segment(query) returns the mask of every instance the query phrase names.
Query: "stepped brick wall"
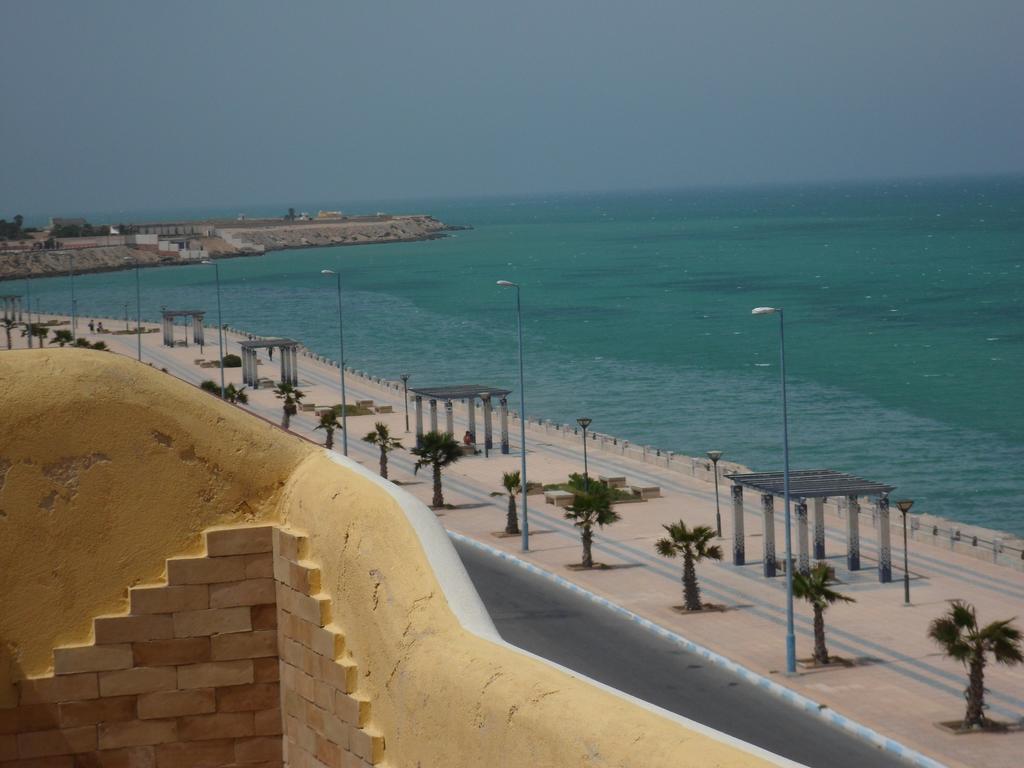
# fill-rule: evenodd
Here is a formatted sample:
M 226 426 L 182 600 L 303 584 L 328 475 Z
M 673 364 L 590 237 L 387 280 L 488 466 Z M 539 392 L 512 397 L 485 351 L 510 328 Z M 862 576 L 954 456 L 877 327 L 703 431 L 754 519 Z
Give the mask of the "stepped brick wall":
M 343 634 L 330 624 L 330 601 L 320 590 L 318 569 L 303 559 L 305 540 L 271 525 L 207 531 L 205 556 L 168 559 L 166 584 L 131 587 L 129 614 L 95 618 L 93 644 L 54 649 L 54 674 L 20 681 L 18 706 L 0 710 L 0 768 L 182 768 L 190 766 L 253 768 L 365 768 L 383 761 L 384 739 L 369 727 L 370 703 L 357 695 L 358 669 L 345 653 Z

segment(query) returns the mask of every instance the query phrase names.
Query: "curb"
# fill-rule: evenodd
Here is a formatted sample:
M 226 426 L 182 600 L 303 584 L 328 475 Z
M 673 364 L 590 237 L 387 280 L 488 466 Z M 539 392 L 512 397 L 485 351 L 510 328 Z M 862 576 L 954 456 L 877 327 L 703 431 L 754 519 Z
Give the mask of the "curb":
M 586 597 L 591 601 L 610 609 L 658 636 L 667 639 L 691 652 L 757 686 L 789 704 L 838 728 L 869 744 L 922 768 L 948 768 L 945 765 L 830 709 L 711 650 L 669 630 L 607 599 L 585 589 L 565 578 L 541 568 L 504 551 L 449 530 L 447 535 L 452 539 L 493 555 L 527 571 L 553 582 L 559 586 Z

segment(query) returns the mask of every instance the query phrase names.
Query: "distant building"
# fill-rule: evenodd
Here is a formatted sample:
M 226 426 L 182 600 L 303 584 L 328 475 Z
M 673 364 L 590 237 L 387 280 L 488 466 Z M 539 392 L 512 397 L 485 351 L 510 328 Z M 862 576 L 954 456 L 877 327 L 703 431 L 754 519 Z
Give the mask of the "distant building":
M 89 226 L 87 220 L 83 218 L 66 218 L 52 217 L 50 220 L 50 229 L 61 227 L 72 227 L 83 228 Z
M 344 217 L 341 211 L 326 211 L 322 210 L 317 213 L 316 218 L 317 220 L 330 219 L 339 219 Z

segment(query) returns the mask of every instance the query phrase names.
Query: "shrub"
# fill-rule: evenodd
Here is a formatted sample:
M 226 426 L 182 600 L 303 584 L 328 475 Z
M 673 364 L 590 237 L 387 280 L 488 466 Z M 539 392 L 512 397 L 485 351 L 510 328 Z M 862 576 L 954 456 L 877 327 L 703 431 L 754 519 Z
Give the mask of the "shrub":
M 223 368 L 240 368 L 242 364 L 240 356 L 233 354 L 226 354 L 223 358 Z
M 220 389 L 219 385 L 212 380 L 205 380 L 200 384 L 200 388 L 204 391 L 220 396 Z
M 103 351 L 109 349 L 104 341 L 98 341 L 91 345 L 91 349 Z

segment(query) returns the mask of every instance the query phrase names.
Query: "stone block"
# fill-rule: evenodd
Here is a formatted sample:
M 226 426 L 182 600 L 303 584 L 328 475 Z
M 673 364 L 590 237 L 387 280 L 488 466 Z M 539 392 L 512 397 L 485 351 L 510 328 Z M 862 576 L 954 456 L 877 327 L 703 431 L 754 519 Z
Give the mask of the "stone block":
M 185 741 L 160 745 L 156 748 L 157 768 L 197 768 L 209 766 L 228 766 L 234 763 L 235 740 L 230 738 L 199 741 Z
M 280 705 L 280 689 L 278 683 L 255 683 L 241 686 L 227 686 L 218 688 L 216 692 L 216 712 L 226 712 L 268 710 Z
M 40 704 L 24 704 L 11 708 L 0 708 L 0 734 L 16 734 L 22 732 L 48 730 L 67 727 L 61 720 L 58 705 L 54 703 L 44 703 Z
M 99 724 L 105 722 L 119 722 L 136 719 L 136 696 L 127 695 L 119 697 L 112 697 L 74 702 L 67 702 L 59 704 L 59 715 L 62 728 L 67 728 Z
M 266 657 L 277 657 L 278 650 L 277 641 L 277 632 L 273 629 L 264 631 L 219 635 L 211 638 L 212 648 L 211 652 L 213 660 L 227 660 Z
M 24 733 L 17 734 L 17 742 L 18 756 L 23 759 L 28 758 L 75 754 L 95 750 L 97 746 L 97 731 L 96 726 L 85 726 L 81 727 Z
M 333 661 L 320 656 L 319 678 L 341 692 L 350 694 L 355 691 L 358 684 L 358 670 L 356 665 L 348 660 L 341 660 Z
M 278 583 L 277 588 L 277 601 L 280 608 L 304 620 L 321 627 L 331 622 L 330 599 L 325 594 L 319 594 L 312 596 L 305 595 L 282 584 Z
M 312 595 L 321 591 L 321 575 L 319 570 L 313 563 L 301 561 L 297 563 L 282 557 L 274 557 L 274 578 L 297 591 L 307 595 Z
M 235 760 L 239 763 L 249 763 L 279 761 L 283 759 L 282 750 L 282 740 L 279 738 L 263 736 L 236 740 L 235 745 Z
M 177 673 L 175 667 L 140 667 L 124 670 L 105 672 L 99 674 L 99 683 L 100 695 L 104 697 L 128 695 L 159 691 L 174 690 L 177 686 Z
M 197 637 L 154 641 L 142 643 L 134 643 L 132 647 L 135 664 L 141 666 L 156 666 L 193 664 L 209 661 L 211 657 L 211 646 L 209 637 Z
M 179 689 L 187 689 L 213 687 L 248 684 L 254 682 L 254 675 L 253 664 L 251 660 L 213 662 L 177 667 Z
M 349 725 L 361 728 L 368 723 L 371 703 L 367 700 L 338 691 L 334 691 L 333 711 L 336 716 Z
M 344 636 L 339 632 L 329 627 L 327 628 L 312 628 L 309 647 L 316 653 L 329 659 L 334 660 L 341 656 L 344 651 Z
M 17 737 L 14 733 L 7 735 L 0 735 L 0 762 L 3 762 L 17 759 L 18 753 Z
M 29 678 L 19 682 L 19 703 L 26 704 L 53 703 L 98 698 L 99 692 L 96 672 L 40 678 Z
M 211 585 L 209 599 L 210 608 L 222 608 L 240 606 L 250 606 L 274 603 L 276 599 L 275 582 L 273 578 L 257 579 L 253 578 L 237 582 L 228 582 Z
M 191 741 L 220 738 L 232 738 L 253 736 L 254 721 L 252 712 L 236 712 L 234 713 L 220 713 L 185 717 L 181 718 L 179 732 L 182 741 Z
M 246 556 L 245 563 L 245 575 L 247 579 L 262 578 L 273 578 L 273 555 L 269 553 L 265 554 L 253 555 Z
M 171 558 L 167 560 L 168 583 L 172 585 L 203 584 L 238 581 L 245 579 L 245 556 L 232 556 L 228 557 L 206 558 Z
M 248 607 L 233 607 L 181 612 L 173 614 L 174 634 L 178 638 L 205 636 L 238 632 L 251 632 L 250 611 Z
M 273 537 L 274 526 L 260 526 L 256 527 L 244 527 L 207 531 L 206 536 L 206 544 L 208 556 L 212 558 L 232 555 L 255 554 L 273 551 Z
M 265 605 L 257 605 L 251 607 L 251 623 L 253 630 L 276 630 L 278 627 L 277 604 L 267 604 Z
M 155 747 L 151 746 L 140 746 L 113 750 L 101 750 L 83 760 L 81 756 L 76 759 L 75 768 L 157 768 Z
M 343 748 L 324 737 L 318 734 L 316 737 L 316 758 L 326 765 L 331 766 L 340 766 L 342 760 Z
M 254 735 L 280 735 L 282 732 L 282 712 L 279 706 L 272 709 L 254 712 Z
M 95 644 L 113 644 L 165 639 L 173 638 L 173 623 L 170 615 L 126 615 L 118 616 L 98 617 L 94 619 Z
M 280 661 L 276 658 L 262 658 L 253 660 L 254 682 L 271 682 L 280 680 Z
M 308 541 L 306 537 L 291 533 L 283 530 L 279 528 L 275 528 L 273 536 L 274 547 L 273 551 L 275 555 L 297 563 L 305 554 Z
M 355 754 L 372 765 L 379 763 L 383 759 L 384 745 L 383 736 L 364 729 L 352 728 L 350 732 L 350 750 Z
M 136 587 L 130 590 L 130 614 L 162 614 L 183 611 L 201 610 L 209 607 L 209 587 L 205 584 L 195 584 L 197 585 Z
M 135 720 L 126 722 L 101 724 L 99 728 L 99 749 L 114 749 L 125 747 L 155 745 L 178 741 L 178 726 L 176 720 Z
M 138 718 L 143 719 L 155 719 L 212 713 L 216 711 L 216 696 L 213 688 L 201 688 L 186 690 L 173 690 L 150 693 L 139 696 L 138 701 Z
M 116 645 L 83 646 L 58 648 L 54 650 L 54 671 L 56 675 L 125 669 L 131 667 L 133 663 L 132 647 L 128 644 L 118 644 Z

